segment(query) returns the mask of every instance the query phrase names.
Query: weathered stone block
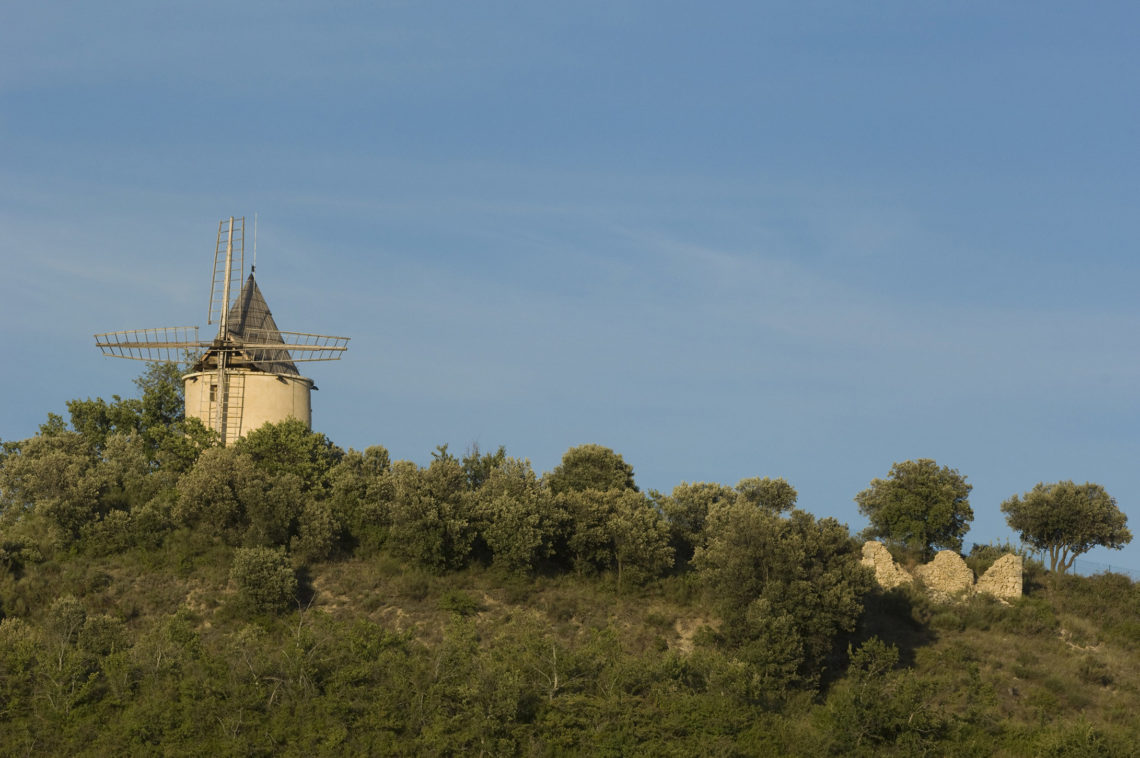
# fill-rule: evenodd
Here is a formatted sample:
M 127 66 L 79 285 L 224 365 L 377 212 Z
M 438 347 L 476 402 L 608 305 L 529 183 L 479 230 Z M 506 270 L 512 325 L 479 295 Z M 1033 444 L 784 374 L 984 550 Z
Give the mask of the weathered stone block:
M 928 589 L 934 594 L 952 597 L 964 592 L 973 591 L 975 578 L 972 571 L 965 563 L 961 556 L 950 550 L 944 550 L 937 553 L 933 561 L 927 564 L 917 567 L 914 571 L 915 576 L 923 581 Z
M 888 590 L 900 585 L 913 582 L 913 577 L 896 563 L 885 546 L 876 541 L 867 541 L 862 548 L 862 564 L 872 569 L 875 573 L 875 579 L 880 586 Z
M 997 560 L 983 575 L 977 582 L 976 591 L 980 593 L 985 593 L 1003 600 L 1011 600 L 1021 597 L 1023 593 L 1023 562 L 1020 556 L 1013 554 L 1006 554 Z

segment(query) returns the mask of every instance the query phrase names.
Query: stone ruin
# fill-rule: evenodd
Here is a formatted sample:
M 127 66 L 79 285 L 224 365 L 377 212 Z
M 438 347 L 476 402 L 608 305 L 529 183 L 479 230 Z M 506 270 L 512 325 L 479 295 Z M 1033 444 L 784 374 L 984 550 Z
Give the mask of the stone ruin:
M 1023 590 L 1023 562 L 1021 556 L 1013 554 L 1006 554 L 1000 558 L 978 579 L 976 587 L 977 592 L 988 594 L 1003 600 L 1011 600 L 1022 596 Z
M 914 568 L 913 574 L 905 570 L 894 560 L 885 546 L 876 541 L 867 541 L 863 547 L 862 564 L 872 569 L 879 585 L 888 590 L 900 585 L 913 582 L 916 578 L 922 581 L 927 590 L 938 599 L 947 600 L 977 592 L 990 595 L 1005 602 L 1021 597 L 1023 591 L 1022 580 L 1023 573 L 1022 558 L 1014 553 L 1001 556 L 975 583 L 974 573 L 956 552 L 948 550 L 940 551 L 931 562 Z
M 975 585 L 975 575 L 956 551 L 944 550 L 937 553 L 932 562 L 915 567 L 913 574 L 921 580 L 929 591 L 940 599 L 946 600 L 972 592 Z
M 913 577 L 898 564 L 884 545 L 876 541 L 867 541 L 862 548 L 863 557 L 861 563 L 873 569 L 877 583 L 885 590 L 889 590 L 901 585 L 913 582 Z

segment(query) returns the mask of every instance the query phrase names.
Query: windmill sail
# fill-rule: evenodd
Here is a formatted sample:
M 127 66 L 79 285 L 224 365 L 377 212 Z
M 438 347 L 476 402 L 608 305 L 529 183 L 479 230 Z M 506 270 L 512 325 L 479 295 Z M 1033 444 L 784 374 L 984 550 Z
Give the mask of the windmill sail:
M 95 335 L 96 345 L 107 356 L 155 362 L 181 363 L 187 360 L 187 353 L 200 352 L 206 345 L 200 342 L 198 336 L 198 326 L 164 327 L 118 331 Z
M 244 269 L 244 217 L 239 218 L 231 217 L 229 219 L 220 221 L 218 231 L 214 260 L 210 305 L 207 324 L 220 323 L 223 319 L 234 283 L 241 280 Z

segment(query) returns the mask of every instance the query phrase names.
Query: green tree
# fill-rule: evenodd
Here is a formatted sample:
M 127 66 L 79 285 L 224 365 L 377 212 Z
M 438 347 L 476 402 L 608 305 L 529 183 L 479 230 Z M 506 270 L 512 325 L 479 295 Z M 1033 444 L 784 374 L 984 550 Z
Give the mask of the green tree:
M 631 490 L 613 489 L 604 491 L 590 489 L 560 494 L 556 499 L 566 510 L 569 519 L 567 546 L 575 568 L 580 573 L 614 569 L 616 573 L 617 586 L 620 591 L 624 574 L 630 570 L 640 580 L 657 574 L 673 565 L 673 550 L 669 543 L 668 527 L 651 500 L 642 494 Z
M 34 711 L 36 699 L 34 689 L 38 659 L 45 647 L 38 630 L 19 617 L 0 619 L 0 713 L 4 714 L 5 721 L 11 722 L 16 715 Z
M 184 411 L 185 403 L 182 377 L 187 367 L 183 364 L 157 362 L 148 363 L 142 374 L 133 381 L 140 394 L 141 420 L 143 428 L 172 427 L 185 419 Z
M 256 466 L 249 455 L 240 452 L 236 446 L 209 449 L 202 455 L 193 468 L 178 480 L 171 516 L 175 524 L 191 527 L 224 539 L 230 544 L 252 546 L 285 546 L 297 532 L 299 517 L 311 496 L 304 492 L 301 477 L 285 470 L 272 475 Z
M 286 610 L 295 602 L 297 586 L 296 576 L 283 550 L 264 547 L 239 548 L 235 551 L 230 576 L 237 589 L 239 598 L 255 613 L 274 613 Z
M 609 448 L 594 444 L 587 444 L 569 449 L 563 456 L 561 462 L 553 471 L 546 475 L 546 482 L 552 493 L 559 494 L 572 491 L 621 489 L 638 490 L 634 481 L 633 468 L 623 460 L 621 456 Z
M 847 676 L 830 694 L 820 718 L 831 737 L 836 751 L 858 755 L 878 755 L 887 746 L 896 746 L 906 755 L 920 755 L 933 753 L 939 739 L 947 729 L 948 721 L 938 704 L 938 687 L 934 681 L 924 680 L 910 670 L 896 670 L 900 653 L 897 648 L 872 636 L 856 650 L 848 649 L 850 660 Z
M 181 379 L 184 367 L 178 364 L 156 363 L 149 365 L 134 382 L 142 397 L 123 399 L 115 395 L 110 403 L 102 399 L 72 400 L 67 403 L 72 428 L 82 436 L 92 454 L 99 454 L 112 434 L 137 435 L 142 439 L 151 468 L 162 468 L 167 475 L 181 473 L 188 470 L 202 450 L 216 443 L 216 436 L 198 420 L 185 418 L 183 385 Z
M 200 529 L 218 536 L 228 536 L 232 541 L 247 525 L 246 504 L 260 497 L 264 489 L 265 481 L 248 456 L 237 451 L 235 447 L 218 447 L 205 451 L 191 470 L 180 478 L 177 485 L 178 497 L 171 514 L 176 523 Z
M 797 494 L 795 488 L 782 478 L 775 479 L 754 477 L 743 479 L 733 488 L 721 484 L 700 482 L 691 484 L 683 482 L 675 487 L 669 496 L 653 493 L 668 523 L 678 562 L 686 563 L 691 559 L 696 548 L 703 543 L 705 526 L 709 513 L 717 507 L 739 502 L 777 514 L 790 510 L 796 502 Z
M 623 575 L 632 574 L 635 581 L 642 581 L 649 577 L 655 576 L 673 566 L 674 550 L 669 544 L 668 528 L 661 514 L 645 496 L 632 490 L 623 490 L 611 493 L 612 508 L 606 527 L 612 545 L 613 561 L 616 571 L 616 589 L 621 592 Z
M 473 444 L 461 463 L 467 477 L 469 486 L 473 489 L 477 489 L 484 484 L 493 470 L 504 463 L 507 459 L 504 445 L 500 446 L 495 453 L 481 453 L 478 444 Z
M 342 538 L 343 527 L 330 503 L 324 500 L 305 502 L 298 519 L 297 536 L 291 541 L 291 552 L 306 562 L 325 560 L 333 554 Z
M 480 532 L 491 553 L 494 564 L 513 572 L 526 573 L 536 568 L 539 563 L 553 554 L 566 524 L 567 517 L 554 498 L 538 481 L 529 461 L 506 458 L 491 469 L 476 496 Z
M 53 429 L 48 433 L 43 433 L 10 446 L 0 472 L 0 509 L 14 519 L 31 510 L 43 517 L 52 528 L 53 535 L 61 544 L 69 544 L 78 538 L 83 527 L 107 510 L 103 497 L 113 483 L 110 472 L 99 464 L 99 459 L 92 455 L 82 435 L 65 429 Z
M 711 510 L 720 505 L 735 502 L 738 493 L 730 487 L 716 483 L 698 482 L 692 483 L 682 482 L 674 487 L 669 496 L 653 493 L 668 523 L 677 562 L 683 564 L 691 559 L 696 548 L 701 544 L 706 521 Z
M 390 505 L 395 491 L 389 452 L 381 446 L 370 446 L 363 453 L 350 449 L 329 473 L 330 491 L 328 499 L 333 519 L 343 527 L 341 534 L 346 543 L 345 547 L 352 547 L 369 553 L 378 550 L 386 540 L 391 523 Z
M 556 504 L 567 513 L 567 525 L 566 546 L 558 552 L 563 558 L 568 559 L 577 573 L 585 574 L 609 568 L 612 558 L 612 548 L 606 527 L 612 508 L 612 498 L 604 491 L 592 489 L 566 492 L 556 495 Z
M 71 427 L 83 438 L 93 455 L 101 451 L 108 437 L 114 433 L 128 434 L 142 432 L 143 403 L 136 399 L 123 399 L 114 394 L 111 404 L 101 398 L 67 401 Z
M 1078 485 L 1071 481 L 1062 481 L 1054 484 L 1039 483 L 1022 497 L 1015 495 L 1002 503 L 1001 508 L 1011 529 L 1018 532 L 1021 540 L 1036 549 L 1049 552 L 1050 570 L 1063 573 L 1071 567 L 1076 557 L 1097 546 L 1119 549 L 1131 541 L 1133 535 L 1126 526 L 1127 518 L 1100 484 L 1087 483 Z
M 709 589 L 725 622 L 723 634 L 755 668 L 770 690 L 785 687 L 796 675 L 809 683 L 815 680 L 842 633 L 852 632 L 862 611 L 862 599 L 874 582 L 868 570 L 860 564 L 856 548 L 845 526 L 830 518 L 819 520 L 797 509 L 785 517 L 741 499 L 731 504 L 715 508 L 708 517 L 706 544 L 696 550 L 693 562 L 704 585 Z
M 768 477 L 759 478 L 754 477 L 741 480 L 735 488 L 739 498 L 757 507 L 768 509 L 775 513 L 781 513 L 791 510 L 797 501 L 798 494 L 794 487 L 782 478 L 772 479 Z
M 903 546 L 926 559 L 932 557 L 935 548 L 961 550 L 963 538 L 974 516 L 968 499 L 972 487 L 958 471 L 938 464 L 930 459 L 918 459 L 893 464 L 888 479 L 873 479 L 869 487 L 855 496 L 859 509 L 871 522 L 864 535 L 869 538 L 881 538 Z
M 427 469 L 420 469 L 412 462 L 400 461 L 392 466 L 393 494 L 390 509 L 391 520 L 390 537 L 392 551 L 437 572 L 464 567 L 470 556 L 476 533 L 466 476 L 458 460 L 451 456 L 436 457 Z
M 114 433 L 107 438 L 100 458 L 96 464 L 108 488 L 101 498 L 108 509 L 113 508 L 128 511 L 141 506 L 157 494 L 167 482 L 167 477 L 156 476 L 150 465 L 145 441 L 137 434 Z
M 198 419 L 185 417 L 184 385 L 182 378 L 188 368 L 188 363 L 152 363 L 133 381 L 140 394 L 138 405 L 140 416 L 139 426 L 150 453 L 154 468 L 171 478 L 189 470 L 203 450 L 218 444 L 217 434 Z
M 237 451 L 248 455 L 255 465 L 272 476 L 284 473 L 290 473 L 300 477 L 305 492 L 323 492 L 329 485 L 328 477 L 331 470 L 343 457 L 343 451 L 329 440 L 324 434 L 312 432 L 304 422 L 294 417 L 277 423 L 267 423 L 239 439 L 233 446 Z
M 309 499 L 304 493 L 301 478 L 291 473 L 283 473 L 273 477 L 260 476 L 256 478 L 257 494 L 242 503 L 246 525 L 241 544 L 248 546 L 285 546 L 298 531 L 299 519 Z

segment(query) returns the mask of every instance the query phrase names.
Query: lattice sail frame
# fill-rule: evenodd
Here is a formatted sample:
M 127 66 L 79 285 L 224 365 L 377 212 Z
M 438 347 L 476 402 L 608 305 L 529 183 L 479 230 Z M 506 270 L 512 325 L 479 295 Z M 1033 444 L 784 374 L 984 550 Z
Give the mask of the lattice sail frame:
M 153 362 L 181 363 L 187 361 L 187 353 L 196 354 L 212 349 L 243 353 L 254 361 L 273 360 L 275 355 L 283 350 L 288 351 L 288 359 L 297 362 L 307 362 L 339 360 L 351 338 L 289 331 L 247 330 L 247 334 L 254 339 L 233 342 L 203 341 L 198 338 L 198 326 L 161 327 L 110 332 L 95 335 L 96 345 L 106 356 Z M 271 334 L 279 334 L 283 341 L 279 342 L 270 339 Z
M 347 349 L 349 338 L 335 336 L 277 330 L 275 333 L 258 329 L 246 329 L 247 339 L 239 345 L 241 350 L 250 354 L 253 361 L 261 361 L 272 360 L 267 351 L 287 351 L 289 360 L 296 362 L 305 362 L 338 360 Z M 272 334 L 280 335 L 282 341 L 278 342 L 271 339 Z M 266 351 L 266 355 L 259 352 Z
M 188 352 L 193 353 L 200 352 L 205 346 L 198 340 L 198 326 L 185 326 L 183 327 L 162 327 L 110 332 L 95 335 L 96 346 L 107 356 L 154 362 L 180 363 L 186 361 Z

